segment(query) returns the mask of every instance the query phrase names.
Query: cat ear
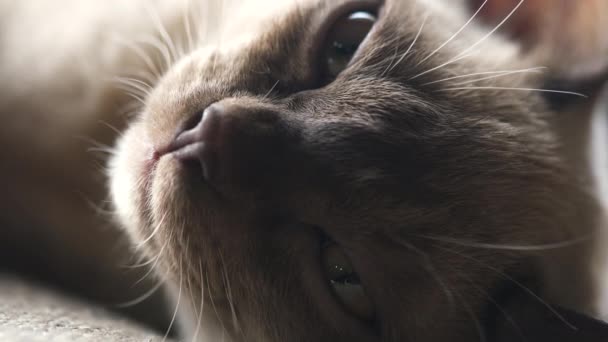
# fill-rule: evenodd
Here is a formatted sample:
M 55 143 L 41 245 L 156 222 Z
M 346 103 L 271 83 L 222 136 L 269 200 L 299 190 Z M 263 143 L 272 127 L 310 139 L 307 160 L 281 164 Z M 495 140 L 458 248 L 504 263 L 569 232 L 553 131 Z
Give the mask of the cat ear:
M 549 67 L 554 78 L 575 82 L 581 82 L 600 77 L 607 78 L 608 72 L 608 0 L 588 0 L 582 1 L 560 0 L 488 0 L 469 0 L 471 9 L 475 11 L 483 5 L 480 15 L 487 24 L 492 27 L 500 23 L 513 12 L 501 27 L 502 32 L 520 42 L 524 49 L 524 53 L 533 58 L 537 64 Z
M 521 341 L 534 342 L 593 342 L 608 341 L 608 324 L 588 316 L 557 307 L 549 307 L 538 299 L 526 293 L 522 293 L 516 298 L 512 299 L 507 303 L 502 312 L 496 314 L 497 322 L 494 329 L 491 329 L 493 336 L 489 341 L 498 342 L 517 342 Z

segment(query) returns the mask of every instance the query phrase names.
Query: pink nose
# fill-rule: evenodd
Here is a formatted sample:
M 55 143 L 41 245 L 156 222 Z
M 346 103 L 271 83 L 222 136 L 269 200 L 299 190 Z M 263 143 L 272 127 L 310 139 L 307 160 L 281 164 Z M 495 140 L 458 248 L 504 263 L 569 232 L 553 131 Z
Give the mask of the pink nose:
M 217 167 L 217 151 L 221 142 L 217 139 L 221 135 L 222 117 L 225 115 L 223 106 L 215 104 L 206 109 L 204 112 L 196 115 L 187 122 L 183 131 L 177 135 L 171 146 L 174 157 L 186 163 L 199 163 L 205 180 L 210 180 L 213 176 L 214 168 Z

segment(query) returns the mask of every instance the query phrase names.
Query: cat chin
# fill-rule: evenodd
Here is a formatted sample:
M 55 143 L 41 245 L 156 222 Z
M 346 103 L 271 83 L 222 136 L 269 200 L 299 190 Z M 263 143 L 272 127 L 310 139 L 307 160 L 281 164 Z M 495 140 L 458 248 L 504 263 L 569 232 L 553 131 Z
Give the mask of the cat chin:
M 142 180 L 146 178 L 149 171 L 146 167 L 149 163 L 151 152 L 144 142 L 142 131 L 143 125 L 134 123 L 118 141 L 116 145 L 116 151 L 109 162 L 108 173 L 108 179 L 110 179 L 110 191 L 116 220 L 131 233 L 132 241 L 140 241 L 144 239 L 143 232 L 139 232 L 137 228 L 144 225 L 143 219 L 141 213 L 144 207 L 145 200 L 143 192 L 144 188 Z

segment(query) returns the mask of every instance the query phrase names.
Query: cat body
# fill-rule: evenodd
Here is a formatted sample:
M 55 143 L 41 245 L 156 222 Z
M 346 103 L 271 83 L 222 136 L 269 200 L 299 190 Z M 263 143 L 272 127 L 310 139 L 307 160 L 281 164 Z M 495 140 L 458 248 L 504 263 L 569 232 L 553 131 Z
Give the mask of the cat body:
M 153 4 L 138 2 L 71 3 L 72 12 L 57 11 L 58 4 L 0 2 L 0 13 L 15 14 L 1 22 L 0 76 L 0 113 L 13 116 L 0 135 L 3 145 L 22 148 L 3 150 L 3 159 L 15 161 L 2 177 L 13 181 L 2 209 L 6 226 L 63 226 L 69 252 L 111 260 L 105 249 L 118 234 L 99 228 L 78 196 L 67 196 L 50 209 L 48 199 L 72 187 L 99 202 L 102 182 L 93 182 L 81 168 L 94 158 L 68 132 L 75 132 L 108 144 L 115 135 L 112 129 L 101 129 L 100 121 L 121 130 L 108 169 L 112 205 L 117 219 L 139 253 L 149 260 L 159 281 L 170 289 L 181 321 L 190 339 L 246 341 L 469 341 L 486 336 L 485 325 L 500 315 L 495 312 L 512 290 L 529 291 L 531 296 L 597 315 L 599 291 L 593 265 L 600 265 L 598 229 L 602 226 L 601 204 L 592 191 L 596 180 L 579 152 L 587 147 L 584 138 L 589 117 L 577 115 L 580 130 L 548 108 L 537 89 L 544 83 L 531 55 L 526 57 L 515 45 L 472 22 L 464 9 L 438 1 L 250 1 L 231 3 L 157 1 Z M 353 12 L 374 21 L 349 61 L 334 75 L 326 69 L 334 26 Z M 328 249 L 341 255 L 340 264 L 352 266 L 356 284 L 343 283 L 358 295 L 344 298 L 323 269 Z M 129 121 L 120 111 L 131 103 L 123 86 L 129 86 L 137 99 Z M 45 176 L 64 181 L 48 183 L 32 166 L 46 164 Z M 8 230 L 7 240 L 27 241 L 21 230 Z M 76 234 L 95 240 L 102 236 L 109 241 L 101 245 L 73 238 Z M 42 17 L 56 31 L 37 28 Z M 100 246 L 102 251 L 91 254 L 88 246 Z

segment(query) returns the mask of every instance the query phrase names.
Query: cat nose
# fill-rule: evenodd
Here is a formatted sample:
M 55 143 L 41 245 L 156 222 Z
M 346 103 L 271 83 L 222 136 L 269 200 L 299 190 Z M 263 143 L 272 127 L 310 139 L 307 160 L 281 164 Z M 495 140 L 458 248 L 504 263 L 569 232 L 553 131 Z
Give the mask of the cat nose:
M 182 162 L 189 164 L 196 164 L 201 167 L 202 174 L 205 179 L 210 179 L 212 175 L 212 170 L 216 163 L 217 143 L 222 118 L 224 110 L 223 106 L 213 105 L 206 109 L 201 113 L 196 114 L 186 122 L 171 144 L 170 149 L 174 157 Z
M 232 103 L 224 103 L 220 102 L 211 105 L 201 113 L 195 115 L 186 122 L 182 130 L 175 138 L 171 146 L 173 156 L 185 164 L 193 165 L 201 172 L 206 182 L 218 186 L 231 186 L 240 189 L 254 185 L 261 185 L 267 177 L 278 172 L 284 149 L 280 120 L 279 116 L 273 111 Z

